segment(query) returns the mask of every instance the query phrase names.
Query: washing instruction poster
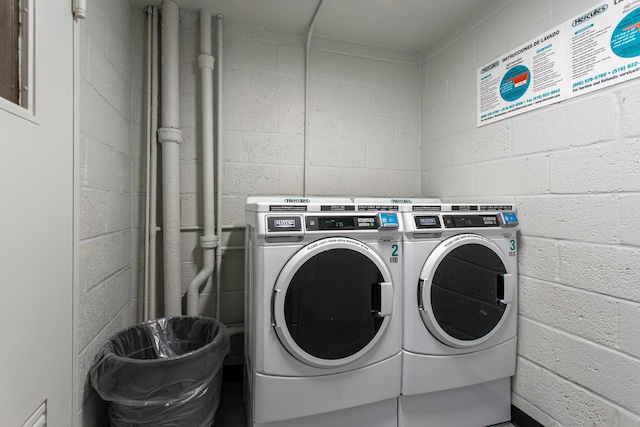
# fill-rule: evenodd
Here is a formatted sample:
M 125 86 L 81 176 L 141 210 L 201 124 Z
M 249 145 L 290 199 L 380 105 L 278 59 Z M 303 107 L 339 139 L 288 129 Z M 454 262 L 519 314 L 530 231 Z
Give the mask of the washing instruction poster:
M 596 6 L 575 17 L 568 23 L 567 27 L 571 28 L 569 38 L 569 58 L 571 90 L 570 96 L 576 96 L 628 80 L 639 76 L 640 68 L 640 0 L 612 0 Z
M 560 26 L 530 41 L 479 69 L 477 81 L 478 87 L 478 126 L 499 120 L 556 102 L 566 98 L 566 86 L 565 63 L 566 59 L 564 26 Z
M 478 127 L 493 122 L 632 79 L 640 76 L 640 0 L 611 0 L 599 4 L 577 15 L 572 19 L 478 69 L 477 77 Z

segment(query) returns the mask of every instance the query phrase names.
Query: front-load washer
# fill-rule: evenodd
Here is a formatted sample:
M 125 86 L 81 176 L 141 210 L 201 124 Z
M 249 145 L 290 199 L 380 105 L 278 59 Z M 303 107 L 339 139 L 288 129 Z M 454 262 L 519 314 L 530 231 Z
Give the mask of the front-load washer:
M 510 377 L 515 374 L 517 329 L 517 233 L 519 226 L 513 205 L 485 204 L 431 204 L 405 207 L 403 214 L 405 230 L 403 241 L 404 252 L 403 355 L 402 388 L 398 406 L 398 423 L 400 427 L 474 427 L 490 425 L 510 420 Z
M 402 298 L 402 218 L 397 212 L 358 212 L 350 199 L 269 198 L 250 197 L 246 203 L 245 330 L 245 398 L 248 427 L 322 427 L 326 426 L 375 427 L 397 427 L 397 399 L 401 388 Z

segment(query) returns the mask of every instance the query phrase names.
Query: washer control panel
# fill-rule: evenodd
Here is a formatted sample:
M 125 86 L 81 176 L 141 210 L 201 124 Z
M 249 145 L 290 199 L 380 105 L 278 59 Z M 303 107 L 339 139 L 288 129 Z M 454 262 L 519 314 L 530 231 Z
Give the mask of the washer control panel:
M 366 230 L 389 229 L 395 229 L 399 228 L 399 221 L 397 213 L 384 212 L 377 214 L 346 216 L 340 215 L 332 216 L 305 216 L 306 231 L 348 230 Z
M 482 212 L 462 214 L 426 214 L 413 214 L 412 217 L 416 232 L 431 233 L 436 233 L 444 231 L 444 229 L 463 228 L 487 228 L 491 227 L 504 228 L 517 227 L 519 223 L 515 212 L 511 211 L 506 212 L 486 213 L 480 213 Z
M 520 224 L 519 223 L 515 212 L 510 211 L 508 212 L 501 212 L 494 214 L 480 214 L 458 215 L 443 215 L 444 228 L 467 228 L 471 227 L 475 228 L 482 227 L 514 227 Z

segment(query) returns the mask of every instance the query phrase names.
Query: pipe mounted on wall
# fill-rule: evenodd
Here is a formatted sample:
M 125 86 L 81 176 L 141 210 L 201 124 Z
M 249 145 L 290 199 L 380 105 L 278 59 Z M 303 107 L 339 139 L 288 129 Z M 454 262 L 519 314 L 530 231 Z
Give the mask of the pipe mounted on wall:
M 164 298 L 165 316 L 177 316 L 182 314 L 181 304 L 180 203 L 179 158 L 179 147 L 183 140 L 182 132 L 179 128 L 179 9 L 177 4 L 170 0 L 164 0 L 162 7 L 162 80 L 161 92 L 162 112 L 162 127 L 158 131 L 158 139 L 162 146 L 163 224 Z
M 203 194 L 204 216 L 204 232 L 201 238 L 201 246 L 203 250 L 203 268 L 189 284 L 187 296 L 187 315 L 198 315 L 199 288 L 212 276 L 215 265 L 215 253 L 218 246 L 218 237 L 215 233 L 214 169 L 214 157 L 213 112 L 213 80 L 214 58 L 211 54 L 211 14 L 203 9 L 200 14 L 200 48 L 201 52 L 198 57 L 198 61 L 201 73 L 201 96 L 203 164 Z
M 159 63 L 158 58 L 158 28 L 159 20 L 157 8 L 154 7 L 153 26 L 152 30 L 151 49 L 152 64 L 151 83 L 151 147 L 151 163 L 149 181 L 150 181 L 149 210 L 150 219 L 149 224 L 150 231 L 149 238 L 149 266 L 148 270 L 149 292 L 148 296 L 149 304 L 148 313 L 150 319 L 156 318 L 157 314 L 156 292 L 157 288 L 156 279 L 157 228 L 157 180 L 158 142 L 157 138 L 158 120 L 158 93 L 159 89 L 158 80 L 158 67 Z
M 217 167 L 216 192 L 217 202 L 218 222 L 216 226 L 216 232 L 218 236 L 222 236 L 222 112 L 223 90 L 222 84 L 223 70 L 222 62 L 223 56 L 223 15 L 219 13 L 216 17 L 217 21 L 217 43 L 218 66 L 217 81 L 216 85 L 217 89 Z M 222 251 L 219 247 L 216 253 L 216 312 L 216 316 L 220 321 L 221 317 L 221 279 Z
M 303 195 L 308 197 L 308 188 L 309 184 L 308 173 L 308 155 L 309 151 L 308 147 L 309 127 L 309 91 L 310 47 L 313 31 L 323 9 L 326 0 L 321 0 L 316 10 L 309 26 L 308 31 L 305 48 L 305 68 L 304 91 L 304 139 L 303 180 Z

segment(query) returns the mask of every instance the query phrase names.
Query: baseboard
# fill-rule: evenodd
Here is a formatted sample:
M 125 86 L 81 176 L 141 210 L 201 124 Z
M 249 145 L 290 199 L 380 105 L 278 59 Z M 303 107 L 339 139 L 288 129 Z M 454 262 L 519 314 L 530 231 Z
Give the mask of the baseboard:
M 518 408 L 511 404 L 511 423 L 518 427 L 544 427 L 544 426 Z

